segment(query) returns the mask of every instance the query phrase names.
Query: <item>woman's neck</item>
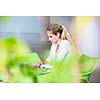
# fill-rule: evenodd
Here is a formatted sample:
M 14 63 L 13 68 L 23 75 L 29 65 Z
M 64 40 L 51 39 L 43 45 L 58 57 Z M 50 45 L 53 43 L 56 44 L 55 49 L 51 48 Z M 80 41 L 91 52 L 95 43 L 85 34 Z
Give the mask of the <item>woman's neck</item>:
M 59 45 L 61 41 L 61 39 L 59 38 L 56 44 Z

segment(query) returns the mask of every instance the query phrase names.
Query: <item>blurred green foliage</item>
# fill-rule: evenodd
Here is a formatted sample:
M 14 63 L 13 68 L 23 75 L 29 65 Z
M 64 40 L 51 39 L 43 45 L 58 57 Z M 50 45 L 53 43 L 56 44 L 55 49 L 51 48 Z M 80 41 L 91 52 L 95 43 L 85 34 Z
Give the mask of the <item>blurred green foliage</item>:
M 77 65 L 78 60 L 77 59 L 77 55 L 75 54 L 69 53 L 65 58 L 63 61 L 59 61 L 53 60 L 55 61 L 50 64 L 54 67 L 50 70 L 49 68 L 50 73 L 49 71 L 49 73 L 38 76 L 38 81 L 43 83 L 47 82 L 52 83 L 69 83 L 76 82 L 80 82 L 79 75 L 80 77 L 79 69 Z
M 58 62 L 54 60 L 54 63 L 50 64 L 55 67 L 51 69 L 40 68 L 36 68 L 35 69 L 34 64 L 41 61 L 37 55 L 36 53 L 32 53 L 30 49 L 25 42 L 21 41 L 14 37 L 15 38 L 8 38 L 0 40 L 0 80 L 4 82 L 19 82 L 17 83 L 24 82 L 38 82 L 36 83 L 43 82 L 47 83 L 64 82 L 74 82 L 78 80 L 73 80 L 73 76 L 74 78 L 76 77 L 72 75 L 73 73 L 73 67 L 76 63 L 76 56 L 74 55 L 70 56 L 72 55 L 67 56 L 65 60 L 61 62 Z
M 32 52 L 26 43 L 14 37 L 10 38 L 8 38 L 2 39 L 0 41 L 0 81 L 2 82 L 6 82 L 25 83 L 70 83 L 81 82 L 80 80 L 83 79 L 87 80 L 85 82 L 89 82 L 89 77 L 90 75 L 94 70 L 98 62 L 99 58 L 95 58 L 84 55 L 83 54 L 80 58 L 76 53 L 71 53 L 71 52 L 66 55 L 65 59 L 61 60 L 63 61 L 58 61 L 55 59 L 53 59 L 51 63 L 48 64 L 54 67 L 50 68 L 37 68 L 34 66 L 36 63 L 41 61 L 41 60 L 37 54 L 38 53 L 32 53 Z M 80 73 L 80 67 L 78 64 L 82 65 L 81 66 L 82 71 Z M 81 81 L 83 82 L 85 81 Z
M 6 23 L 10 20 L 11 16 L 0 16 L 0 20 L 4 22 L 5 23 Z
M 17 58 L 19 58 L 23 57 L 31 52 L 28 46 L 22 41 L 20 41 L 14 37 L 15 38 L 8 38 L 0 40 L 0 76 L 3 76 L 1 75 L 5 76 L 6 80 L 8 80 L 8 82 L 32 82 L 33 78 L 31 81 L 31 79 L 24 76 L 21 70 L 21 68 L 18 64 L 17 62 Z M 5 82 L 5 78 L 4 80 L 1 80 Z
M 82 82 L 88 83 L 89 81 L 90 76 L 95 69 L 100 59 L 100 58 L 95 57 L 91 57 L 87 55 L 84 54 L 80 56 L 79 61 L 80 66 L 82 70 L 81 71 L 81 76 Z

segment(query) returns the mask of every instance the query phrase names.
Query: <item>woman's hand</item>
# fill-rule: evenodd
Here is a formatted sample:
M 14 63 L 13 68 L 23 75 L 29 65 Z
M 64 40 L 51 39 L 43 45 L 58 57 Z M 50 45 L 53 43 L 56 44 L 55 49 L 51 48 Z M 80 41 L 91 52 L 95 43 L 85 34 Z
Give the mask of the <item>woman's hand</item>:
M 39 62 L 35 64 L 35 67 L 40 68 L 41 65 L 45 63 L 42 62 Z

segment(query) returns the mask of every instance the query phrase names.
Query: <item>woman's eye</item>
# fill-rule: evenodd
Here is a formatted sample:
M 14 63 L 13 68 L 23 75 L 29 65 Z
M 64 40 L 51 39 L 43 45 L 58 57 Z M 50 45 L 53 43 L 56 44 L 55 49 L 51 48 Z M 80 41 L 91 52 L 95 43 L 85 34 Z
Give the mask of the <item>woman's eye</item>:
M 52 36 L 48 36 L 51 38 L 52 38 Z

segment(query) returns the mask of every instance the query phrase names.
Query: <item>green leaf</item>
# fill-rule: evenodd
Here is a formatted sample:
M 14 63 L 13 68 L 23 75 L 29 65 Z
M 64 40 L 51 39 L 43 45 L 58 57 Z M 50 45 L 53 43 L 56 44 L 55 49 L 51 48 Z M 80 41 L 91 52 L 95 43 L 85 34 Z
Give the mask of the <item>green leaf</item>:
M 81 55 L 79 59 L 79 63 L 81 67 L 82 70 L 81 75 L 81 79 L 85 82 L 89 82 L 89 78 L 92 73 L 95 69 L 99 60 L 100 60 L 100 58 L 93 57 L 86 55 L 82 54 L 84 55 Z

